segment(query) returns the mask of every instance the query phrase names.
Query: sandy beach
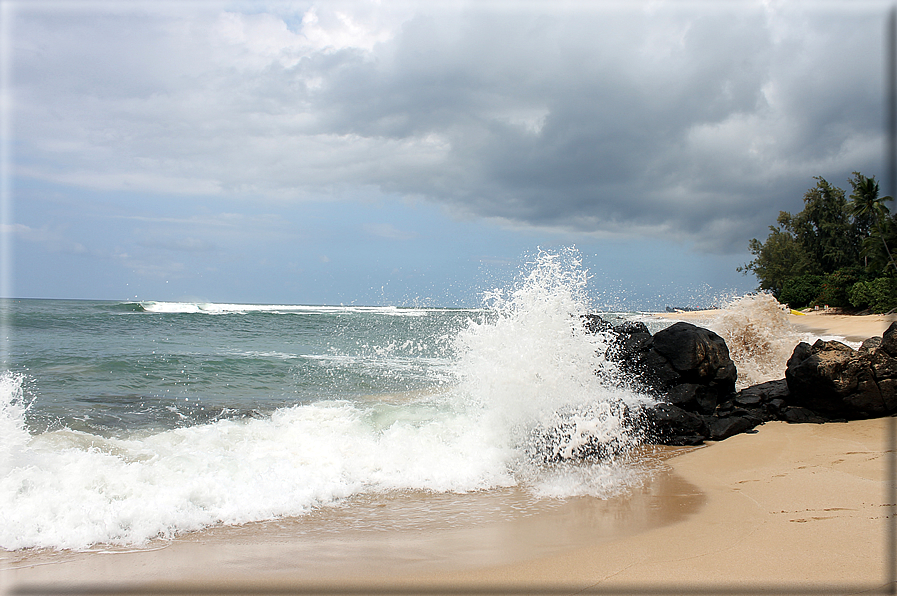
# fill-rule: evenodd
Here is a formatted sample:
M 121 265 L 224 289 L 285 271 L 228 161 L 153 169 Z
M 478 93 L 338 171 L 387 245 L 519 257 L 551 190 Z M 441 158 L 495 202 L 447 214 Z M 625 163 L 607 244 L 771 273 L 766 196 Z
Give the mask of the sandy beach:
M 895 501 L 888 487 L 893 461 L 894 418 L 823 424 L 766 423 L 753 432 L 696 448 L 668 448 L 645 454 L 654 476 L 627 496 L 611 499 L 575 498 L 549 506 L 536 506 L 515 490 L 460 496 L 410 495 L 371 499 L 345 510 L 322 511 L 311 518 L 209 530 L 139 549 L 107 549 L 103 552 L 0 552 L 1 589 L 8 594 L 141 593 L 492 593 L 609 594 L 738 593 L 883 593 L 889 581 Z M 884 319 L 811 314 L 798 323 L 822 333 L 859 337 L 887 325 Z M 437 521 L 402 526 L 389 523 L 390 518 L 413 520 L 417 514 Z
M 789 315 L 792 325 L 808 332 L 821 334 L 842 336 L 851 341 L 860 341 L 875 336 L 881 336 L 890 324 L 895 319 L 893 315 L 848 315 L 829 313 L 822 311 L 812 311 L 804 315 Z
M 789 322 L 798 330 L 823 336 L 839 336 L 853 342 L 860 342 L 870 337 L 881 336 L 891 322 L 896 318 L 892 315 L 847 315 L 832 311 L 818 310 L 820 311 L 809 311 L 804 314 L 788 314 Z M 722 311 L 716 310 L 701 310 L 695 311 L 668 313 L 657 313 L 658 317 L 674 320 L 679 320 L 693 322 L 697 324 L 712 320 Z

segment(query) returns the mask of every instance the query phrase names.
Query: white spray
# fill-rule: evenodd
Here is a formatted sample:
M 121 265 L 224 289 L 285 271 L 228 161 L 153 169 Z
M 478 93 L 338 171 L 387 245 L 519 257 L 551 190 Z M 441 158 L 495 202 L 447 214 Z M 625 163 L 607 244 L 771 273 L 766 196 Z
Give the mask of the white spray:
M 708 323 L 708 327 L 725 339 L 730 355 L 738 370 L 738 389 L 767 381 L 784 378 L 787 361 L 798 343 L 805 339 L 790 323 L 787 309 L 770 294 L 761 293 L 754 295 L 747 295 L 733 300 L 712 320 Z
M 522 484 L 542 496 L 613 495 L 643 478 L 637 470 L 607 459 L 568 463 L 565 458 L 596 453 L 593 446 L 606 446 L 614 457 L 638 443 L 638 433 L 626 417 L 626 406 L 645 398 L 609 387 L 598 373 L 615 374 L 603 357 L 608 337 L 584 333 L 579 316 L 589 310 L 585 294 L 587 277 L 574 250 L 555 255 L 540 253 L 527 277 L 509 294 L 491 293 L 493 313 L 463 330 L 455 339 L 454 388 L 408 399 L 406 403 L 325 401 L 284 408 L 263 419 L 225 420 L 143 436 L 115 439 L 64 429 L 29 436 L 21 396 L 22 379 L 8 374 L 0 379 L 0 547 L 10 549 L 30 547 L 85 548 L 98 543 L 135 544 L 215 525 L 302 515 L 315 508 L 340 502 L 359 493 L 424 490 L 461 493 Z
M 490 425 L 504 432 L 502 439 L 518 454 L 518 475 L 527 475 L 545 494 L 556 494 L 559 482 L 566 485 L 566 492 L 598 494 L 626 484 L 609 461 L 639 444 L 640 430 L 631 416 L 635 405 L 651 400 L 608 383 L 620 375 L 615 365 L 604 357 L 612 337 L 604 333 L 591 334 L 584 330 L 580 316 L 591 309 L 586 294 L 588 276 L 576 251 L 570 248 L 559 254 L 540 252 L 524 280 L 510 294 L 496 292 L 489 295 L 494 319 L 478 323 L 472 322 L 457 338 L 459 391 Z M 566 470 L 560 479 L 556 469 L 533 471 L 534 462 L 571 460 L 586 455 L 595 455 L 603 462 L 589 467 L 576 466 Z M 580 476 L 573 481 L 569 475 L 574 472 Z

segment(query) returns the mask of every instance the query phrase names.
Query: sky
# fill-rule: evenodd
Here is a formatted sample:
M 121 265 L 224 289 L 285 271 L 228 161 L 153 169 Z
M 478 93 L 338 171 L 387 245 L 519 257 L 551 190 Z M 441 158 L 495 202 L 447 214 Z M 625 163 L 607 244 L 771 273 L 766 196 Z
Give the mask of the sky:
M 645 310 L 709 305 L 756 289 L 757 279 L 735 270 L 750 260 L 749 239 L 764 239 L 780 210 L 797 212 L 816 175 L 848 191 L 852 171 L 884 179 L 884 46 L 888 2 L 707 1 L 545 2 L 460 1 L 190 2 L 0 0 L 2 166 L 3 297 L 232 302 L 236 303 L 479 306 L 485 291 L 513 285 L 538 252 L 575 247 L 591 277 L 589 289 L 597 308 Z

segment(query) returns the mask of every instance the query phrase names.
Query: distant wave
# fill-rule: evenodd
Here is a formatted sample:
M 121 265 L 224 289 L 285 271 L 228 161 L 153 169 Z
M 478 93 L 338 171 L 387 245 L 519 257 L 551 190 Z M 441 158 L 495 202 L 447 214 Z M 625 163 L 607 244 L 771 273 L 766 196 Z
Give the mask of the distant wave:
M 101 308 L 104 310 L 111 310 L 121 312 L 145 312 L 145 309 L 142 303 L 138 302 L 122 302 L 109 306 L 104 304 Z
M 195 302 L 138 301 L 140 302 L 123 302 L 115 305 L 123 311 L 136 312 L 180 314 L 242 314 L 257 313 L 280 314 L 322 314 L 367 313 L 386 315 L 415 317 L 424 316 L 431 312 L 447 310 L 438 308 L 382 306 L 336 306 L 242 304 Z M 477 312 L 483 309 L 450 309 L 450 310 Z

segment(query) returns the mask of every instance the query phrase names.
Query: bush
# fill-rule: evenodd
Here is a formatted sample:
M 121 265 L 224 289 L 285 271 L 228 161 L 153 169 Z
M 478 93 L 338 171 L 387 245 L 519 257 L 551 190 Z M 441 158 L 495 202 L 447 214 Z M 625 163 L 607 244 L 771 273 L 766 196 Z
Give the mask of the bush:
M 809 274 L 805 274 L 800 276 L 789 279 L 785 282 L 778 298 L 779 302 L 787 304 L 792 308 L 798 308 L 806 306 L 812 303 L 819 294 L 824 280 L 822 276 Z
M 889 312 L 897 307 L 897 278 L 878 278 L 873 280 L 854 284 L 849 292 L 850 303 L 854 306 L 860 308 L 868 308 L 877 313 Z
M 825 305 L 836 307 L 848 307 L 852 305 L 849 295 L 850 291 L 857 282 L 869 279 L 862 270 L 851 268 L 844 268 L 824 276 L 823 282 L 820 287 L 817 295 L 811 303 L 822 306 Z

